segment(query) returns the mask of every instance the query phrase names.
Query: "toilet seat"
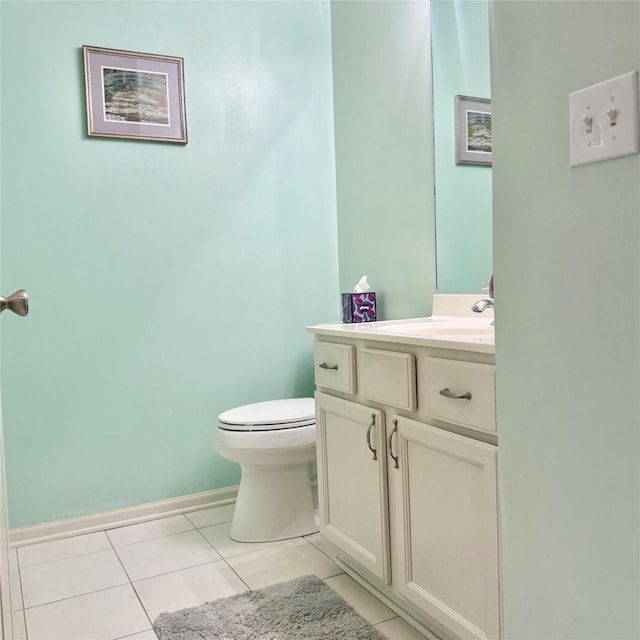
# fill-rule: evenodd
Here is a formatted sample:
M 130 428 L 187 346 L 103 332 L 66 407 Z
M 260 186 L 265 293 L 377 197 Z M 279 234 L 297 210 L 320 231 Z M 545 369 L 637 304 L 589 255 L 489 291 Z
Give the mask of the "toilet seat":
M 255 403 L 231 409 L 220 414 L 218 420 L 218 427 L 223 430 L 240 432 L 247 431 L 270 431 L 292 429 L 315 425 L 315 403 L 313 398 L 296 398 Z

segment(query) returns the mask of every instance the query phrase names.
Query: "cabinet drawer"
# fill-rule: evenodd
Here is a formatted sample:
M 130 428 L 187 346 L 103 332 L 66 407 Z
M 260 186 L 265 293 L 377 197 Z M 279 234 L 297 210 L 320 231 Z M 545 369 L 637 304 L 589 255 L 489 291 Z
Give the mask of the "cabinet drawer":
M 364 397 L 398 408 L 415 411 L 417 402 L 416 395 L 415 356 L 411 354 L 390 351 L 371 349 L 361 349 L 358 356 L 359 360 L 358 378 L 359 392 Z
M 424 375 L 421 375 L 419 386 L 420 404 L 425 407 L 428 416 L 450 423 L 492 432 L 496 432 L 495 409 L 495 367 L 492 365 L 462 362 L 429 357 L 425 360 Z
M 314 359 L 315 381 L 317 386 L 337 390 L 350 394 L 354 394 L 356 390 L 355 383 L 355 347 L 351 345 L 338 344 L 326 342 L 317 342 L 314 351 Z

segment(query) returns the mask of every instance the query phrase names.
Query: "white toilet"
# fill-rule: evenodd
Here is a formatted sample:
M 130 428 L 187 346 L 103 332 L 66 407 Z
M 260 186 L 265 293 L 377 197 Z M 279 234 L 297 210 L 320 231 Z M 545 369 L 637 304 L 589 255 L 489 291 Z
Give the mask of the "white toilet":
M 313 397 L 262 402 L 238 407 L 219 414 L 215 447 L 220 455 L 241 465 L 241 480 L 230 533 L 232 539 L 242 542 L 259 542 L 280 540 L 318 532 L 317 516 L 314 510 L 314 492 L 318 489 L 311 484 L 315 466 L 316 439 L 315 406 Z

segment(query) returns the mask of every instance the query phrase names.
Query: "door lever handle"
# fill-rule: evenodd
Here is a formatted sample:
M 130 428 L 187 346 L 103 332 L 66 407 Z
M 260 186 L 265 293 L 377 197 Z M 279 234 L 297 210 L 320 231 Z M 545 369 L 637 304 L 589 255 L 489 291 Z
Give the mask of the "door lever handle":
M 23 288 L 6 297 L 0 296 L 0 313 L 6 309 L 8 309 L 20 316 L 25 316 L 29 314 L 28 294 Z

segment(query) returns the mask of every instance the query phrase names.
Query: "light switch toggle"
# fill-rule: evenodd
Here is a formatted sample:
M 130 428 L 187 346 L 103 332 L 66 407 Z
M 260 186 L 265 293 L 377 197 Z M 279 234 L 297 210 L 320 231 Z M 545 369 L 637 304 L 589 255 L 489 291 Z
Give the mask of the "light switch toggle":
M 640 146 L 639 128 L 639 112 L 638 71 L 633 71 L 575 91 L 569 94 L 569 115 L 570 165 L 574 167 L 637 154 Z
M 593 130 L 593 118 L 590 116 L 586 115 L 582 117 L 582 121 L 586 126 L 586 131 L 584 131 L 588 134 L 591 134 Z

